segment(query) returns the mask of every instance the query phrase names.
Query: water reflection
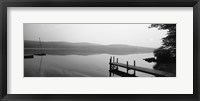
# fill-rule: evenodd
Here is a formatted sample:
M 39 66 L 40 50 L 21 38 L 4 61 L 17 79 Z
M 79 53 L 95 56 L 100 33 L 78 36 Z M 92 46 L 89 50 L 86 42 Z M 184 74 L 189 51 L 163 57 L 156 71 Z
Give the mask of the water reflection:
M 43 56 L 39 56 L 41 57 L 39 67 L 39 74 L 41 77 L 41 73 L 42 63 Z
M 158 62 L 154 64 L 156 65 L 153 66 L 153 69 L 164 71 L 171 73 L 176 74 L 176 64 L 174 63 L 162 63 Z
M 41 56 L 36 56 L 32 59 L 25 59 L 24 62 L 24 77 L 109 77 L 109 59 L 111 55 L 109 54 L 100 54 L 96 55 L 86 55 L 88 56 L 82 55 L 46 55 L 45 57 Z M 145 58 L 152 57 L 154 53 L 147 53 L 143 54 L 139 54 L 119 55 L 114 55 L 119 58 L 119 62 L 124 63 L 127 61 L 132 65 L 134 64 L 134 59 L 136 61 L 136 65 L 144 67 L 153 69 L 154 64 L 156 63 L 149 63 L 143 60 Z M 137 76 L 151 77 L 152 75 L 136 71 Z M 120 71 L 122 71 L 126 72 L 126 69 L 120 68 Z M 37 70 L 38 66 L 37 64 L 39 64 L 39 70 L 38 68 Z M 113 76 L 117 77 L 117 74 Z M 130 73 L 132 72 L 134 71 L 130 71 Z

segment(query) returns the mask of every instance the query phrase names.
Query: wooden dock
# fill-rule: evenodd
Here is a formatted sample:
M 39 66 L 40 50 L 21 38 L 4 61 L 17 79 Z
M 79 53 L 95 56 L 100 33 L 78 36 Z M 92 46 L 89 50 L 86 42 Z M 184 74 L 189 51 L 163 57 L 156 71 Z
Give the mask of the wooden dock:
M 129 74 L 122 71 L 120 71 L 116 69 L 111 69 L 113 70 L 109 70 L 110 74 L 110 78 L 111 77 L 113 72 L 113 76 L 115 74 L 119 76 L 126 77 L 137 77 L 133 74 Z
M 118 57 L 116 63 L 115 61 L 115 57 L 112 58 L 111 56 L 109 64 L 110 66 L 110 71 L 109 69 L 110 75 L 111 76 L 112 76 L 111 73 L 124 77 L 137 77 L 136 74 L 135 70 L 136 71 L 137 71 L 149 74 L 154 75 L 158 77 L 175 77 L 175 74 L 170 73 L 158 70 L 151 69 L 137 66 L 134 64 L 136 64 L 134 60 L 133 65 L 129 65 L 128 62 L 128 60 L 126 64 L 122 63 L 119 63 L 118 61 Z M 127 72 L 120 71 L 118 68 L 120 68 L 118 67 L 125 68 Z M 132 70 L 135 72 L 133 74 L 129 74 L 129 72 L 127 71 Z

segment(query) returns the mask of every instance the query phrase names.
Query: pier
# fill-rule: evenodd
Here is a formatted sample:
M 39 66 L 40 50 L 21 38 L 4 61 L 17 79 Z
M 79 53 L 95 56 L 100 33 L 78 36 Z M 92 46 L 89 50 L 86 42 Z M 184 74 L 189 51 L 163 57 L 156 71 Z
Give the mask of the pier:
M 130 65 L 128 61 L 125 63 L 119 63 L 118 58 L 117 58 L 115 62 L 115 57 L 111 57 L 110 59 L 109 66 L 109 73 L 110 77 L 115 74 L 122 77 L 137 77 L 136 72 L 137 71 L 149 74 L 154 75 L 157 77 L 175 77 L 175 74 L 162 71 L 158 70 L 151 69 L 143 67 L 137 66 L 136 67 L 136 62 L 134 59 L 133 64 L 134 65 Z M 118 68 L 125 68 L 126 70 L 126 72 L 118 70 L 120 69 Z M 133 70 L 133 73 L 132 74 L 128 72 L 131 70 Z

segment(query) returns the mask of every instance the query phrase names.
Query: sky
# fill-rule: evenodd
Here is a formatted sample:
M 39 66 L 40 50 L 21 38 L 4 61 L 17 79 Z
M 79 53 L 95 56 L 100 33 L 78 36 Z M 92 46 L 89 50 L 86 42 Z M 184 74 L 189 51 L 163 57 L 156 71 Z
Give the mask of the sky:
M 135 46 L 139 46 L 157 48 L 161 46 L 162 45 L 162 41 L 161 39 L 166 36 L 167 30 L 159 30 L 156 28 L 147 28 L 151 25 L 149 24 L 50 24 L 24 23 L 23 26 L 24 40 L 31 40 L 38 41 L 40 36 L 41 41 L 47 41 L 56 42 L 61 41 L 78 43 L 76 42 L 86 42 L 105 45 L 114 44 L 123 44 Z

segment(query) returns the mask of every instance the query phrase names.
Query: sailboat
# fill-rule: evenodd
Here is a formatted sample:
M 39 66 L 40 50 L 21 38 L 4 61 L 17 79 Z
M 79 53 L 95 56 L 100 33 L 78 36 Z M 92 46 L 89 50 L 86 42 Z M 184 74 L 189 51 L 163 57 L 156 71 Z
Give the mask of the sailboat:
M 36 53 L 33 55 L 43 56 L 47 55 L 46 54 L 42 52 L 42 46 L 41 41 L 39 36 L 40 49 L 40 52 L 42 53 Z

